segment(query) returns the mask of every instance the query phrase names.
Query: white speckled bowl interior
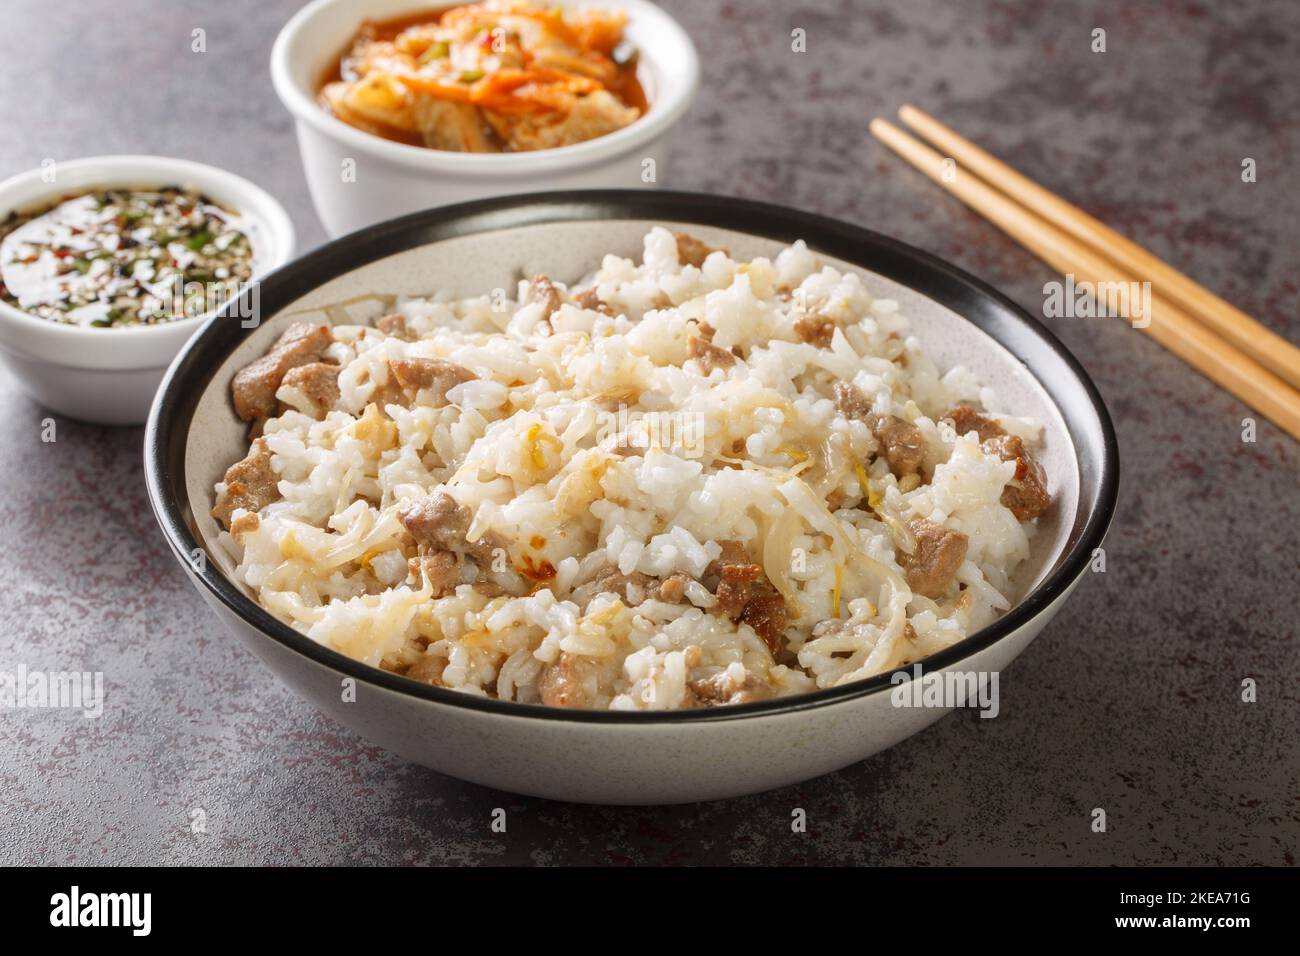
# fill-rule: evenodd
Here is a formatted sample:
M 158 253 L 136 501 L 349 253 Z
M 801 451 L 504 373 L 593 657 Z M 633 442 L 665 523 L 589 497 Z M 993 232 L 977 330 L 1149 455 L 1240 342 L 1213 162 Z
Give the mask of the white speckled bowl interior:
M 681 228 L 742 258 L 771 254 L 800 237 L 825 261 L 860 274 L 874 295 L 896 299 L 923 345 L 942 370 L 963 363 L 997 391 L 1005 410 L 1039 420 L 1045 428 L 1040 456 L 1055 503 L 1033 537 L 1031 556 L 1017 575 L 1017 604 L 998 621 L 926 661 L 927 669 L 996 668 L 1010 662 L 1056 613 L 1081 576 L 1110 523 L 1118 480 L 1116 437 L 1094 388 L 1070 353 L 1017 307 L 964 273 L 918 250 L 850 225 L 773 206 L 720 197 L 618 190 L 505 197 L 420 213 L 367 228 L 314 251 L 264 280 L 259 325 L 245 330 L 234 316 L 212 319 L 174 363 L 157 397 L 145 438 L 146 473 L 152 502 L 168 541 L 204 597 L 235 634 L 287 682 L 337 719 L 392 750 L 456 776 L 520 792 L 587 802 L 666 803 L 747 793 L 807 778 L 869 755 L 923 728 L 940 713 L 891 710 L 889 675 L 796 697 L 732 707 L 650 714 L 576 711 L 484 699 L 422 684 L 360 664 L 314 643 L 267 614 L 230 578 L 234 560 L 218 546 L 217 527 L 209 515 L 215 482 L 247 451 L 247 426 L 233 414 L 229 384 L 236 371 L 264 353 L 287 325 L 296 319 L 370 321 L 386 310 L 372 295 L 476 295 L 539 272 L 569 283 L 592 271 L 607 252 L 640 259 L 643 235 L 654 224 Z M 339 704 L 339 680 L 367 687 L 363 703 Z M 205 565 L 190 560 L 198 547 L 208 556 Z

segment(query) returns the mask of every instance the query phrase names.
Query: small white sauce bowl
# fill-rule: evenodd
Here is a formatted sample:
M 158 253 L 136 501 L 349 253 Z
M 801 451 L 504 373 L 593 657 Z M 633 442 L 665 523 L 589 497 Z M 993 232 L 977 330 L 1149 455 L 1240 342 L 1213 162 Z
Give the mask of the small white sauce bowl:
M 544 190 L 654 187 L 663 179 L 671 128 L 689 108 L 699 84 L 699 60 L 688 34 L 668 14 L 645 0 L 561 0 L 560 7 L 590 6 L 625 10 L 629 18 L 625 36 L 640 52 L 638 75 L 650 104 L 646 114 L 620 131 L 569 146 L 528 152 L 484 154 L 437 150 L 398 143 L 354 128 L 327 112 L 317 100 L 318 84 L 365 20 L 385 20 L 434 6 L 420 0 L 316 0 L 293 17 L 278 35 L 271 56 L 272 81 L 279 97 L 294 117 L 307 183 L 319 217 L 332 237 L 421 209 L 486 197 Z
M 116 425 L 144 423 L 156 389 L 173 357 L 213 313 L 163 323 L 112 328 L 92 328 L 46 320 L 0 301 L 0 358 L 32 397 L 56 413 L 94 423 Z M 270 195 L 247 180 L 211 166 L 167 157 L 116 155 L 57 162 L 51 178 L 47 168 L 34 169 L 0 182 L 0 222 L 11 213 L 37 209 L 66 195 L 103 188 L 180 186 L 200 191 L 248 219 L 254 251 L 254 279 L 287 262 L 294 252 L 295 233 L 287 213 Z

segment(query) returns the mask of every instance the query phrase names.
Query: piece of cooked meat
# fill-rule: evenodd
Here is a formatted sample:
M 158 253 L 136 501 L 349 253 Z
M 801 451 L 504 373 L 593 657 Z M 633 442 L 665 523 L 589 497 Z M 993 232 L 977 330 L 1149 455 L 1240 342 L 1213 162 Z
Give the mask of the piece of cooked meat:
M 386 334 L 407 341 L 413 341 L 416 337 L 408 327 L 406 317 L 401 313 L 394 313 L 384 316 L 375 321 L 375 327 Z
M 472 521 L 472 514 L 468 508 L 460 504 L 449 493 L 438 492 L 412 502 L 399 512 L 399 519 L 420 546 L 428 552 L 447 551 L 470 557 L 482 570 L 490 567 L 495 550 L 504 546 L 497 536 L 489 531 L 472 544 L 466 537 Z
M 848 382 L 839 381 L 834 384 L 832 391 L 836 407 L 845 418 L 850 419 L 865 420 L 872 412 L 872 405 L 860 389 Z
M 542 309 L 541 321 L 547 321 L 559 308 L 562 301 L 558 290 L 546 275 L 537 275 L 529 285 L 523 299 L 522 305 L 541 304 Z
M 399 519 L 415 539 L 417 544 L 430 549 L 448 549 L 451 544 L 462 542 L 472 520 L 472 516 L 468 508 L 462 505 L 452 496 L 444 492 L 438 492 L 416 500 L 399 512 Z
M 537 687 L 542 703 L 552 706 L 575 708 L 591 707 L 599 692 L 597 668 L 590 660 L 562 651 L 554 664 L 545 667 L 538 678 Z
M 685 591 L 692 579 L 686 574 L 679 572 L 671 575 L 662 582 L 658 588 L 657 599 L 669 603 L 681 603 L 685 598 Z
M 578 292 L 574 297 L 575 304 L 584 309 L 597 311 L 605 315 L 614 315 L 611 307 L 600 299 L 595 287 Z
M 740 587 L 750 590 L 750 594 L 737 620 L 749 625 L 765 643 L 775 658 L 784 648 L 784 631 L 788 621 L 787 609 L 783 598 L 764 577 L 761 581 L 746 583 Z M 725 579 L 720 588 L 730 587 Z
M 693 696 L 695 706 L 714 706 L 722 704 L 742 704 L 768 699 L 774 696 L 774 691 L 768 683 L 755 675 L 747 673 L 742 682 L 737 682 L 725 670 L 711 677 L 688 682 L 688 695 Z
M 418 660 L 403 672 L 403 676 L 415 680 L 435 686 L 444 686 L 441 678 L 447 662 L 445 658 L 428 654 Z
M 998 423 L 980 414 L 968 405 L 958 405 L 945 416 L 960 436 L 975 430 L 985 452 L 1016 464 L 1016 470 L 1012 481 L 1005 486 L 1000 499 L 1002 504 L 1010 509 L 1018 520 L 1031 520 L 1040 516 L 1050 508 L 1052 500 L 1046 489 L 1046 475 L 1044 470 L 1025 447 L 1022 438 L 1011 435 Z
M 681 603 L 685 598 L 685 589 L 692 580 L 690 576 L 680 572 L 671 575 L 662 581 L 656 577 L 637 571 L 627 574 L 621 573 L 616 566 L 607 564 L 596 570 L 587 581 L 580 583 L 574 588 L 570 599 L 584 609 L 597 595 L 609 593 L 617 595 L 626 605 L 637 606 L 647 600 L 657 600 L 669 603 Z
M 505 588 L 493 581 L 480 580 L 473 583 L 472 587 L 474 591 L 489 599 L 496 598 L 511 593 Z
M 775 657 L 782 649 L 784 632 L 788 617 L 785 601 L 767 577 L 761 565 L 750 562 L 743 545 L 735 541 L 721 541 L 722 553 L 705 571 L 706 579 L 716 575 L 718 581 L 715 592 L 717 610 L 735 621 L 748 624 L 761 638 Z
M 422 587 L 424 580 L 428 580 L 435 599 L 452 591 L 460 581 L 461 573 L 460 563 L 456 555 L 449 551 L 436 551 L 408 559 L 408 571 L 416 589 Z
M 749 563 L 748 554 L 743 543 L 735 540 L 724 539 L 717 542 L 720 548 L 720 555 L 706 567 L 704 574 L 706 579 L 715 578 L 721 573 L 721 569 L 724 564 L 738 564 Z
M 720 249 L 708 245 L 685 232 L 675 231 L 673 235 L 676 241 L 679 264 L 700 267 L 711 253 Z M 725 254 L 727 249 L 721 249 Z
M 283 377 L 282 385 L 289 386 L 299 389 L 312 405 L 313 417 L 319 420 L 337 404 L 340 394 L 338 382 L 341 366 L 319 362 L 313 362 L 290 369 Z
M 737 358 L 734 354 L 720 347 L 714 345 L 709 341 L 699 336 L 691 336 L 688 340 L 688 357 L 697 361 L 705 375 L 711 374 L 714 368 L 721 368 L 726 369 L 735 365 Z
M 982 441 L 983 449 L 1005 460 L 1015 462 L 1016 470 L 1012 481 L 1005 486 L 1000 499 L 1002 504 L 1011 510 L 1017 519 L 1022 521 L 1036 519 L 1050 508 L 1052 500 L 1046 489 L 1046 474 L 1042 467 L 1024 447 L 1023 441 L 1017 436 L 1007 434 Z
M 982 415 L 969 405 L 957 405 L 945 415 L 944 419 L 951 422 L 956 432 L 960 436 L 972 431 L 976 432 L 980 441 L 983 442 L 1006 434 L 1005 429 L 998 423 Z
M 657 583 L 657 579 L 638 571 L 634 571 L 630 574 L 622 574 L 615 565 L 606 564 L 597 569 L 588 580 L 577 585 L 573 590 L 571 599 L 583 609 L 598 595 L 608 593 L 616 594 L 625 604 L 632 605 L 640 604 L 650 593 Z M 640 600 L 636 600 L 630 589 L 639 588 L 642 596 Z
M 875 414 L 867 397 L 855 386 L 846 382 L 837 382 L 833 388 L 835 403 L 840 412 L 847 418 L 863 421 L 881 446 L 883 455 L 895 476 L 900 478 L 919 472 L 925 457 L 927 446 L 924 436 L 917 427 L 896 416 Z
M 374 384 L 368 399 L 386 414 L 388 405 L 399 405 L 407 408 L 412 403 L 413 395 L 404 390 L 398 382 L 390 367 L 389 372 L 382 384 Z
M 965 557 L 969 543 L 968 536 L 923 518 L 913 518 L 906 523 L 916 540 L 916 552 L 910 555 L 899 549 L 897 557 L 909 586 L 914 592 L 930 598 L 941 598 L 948 590 Z
M 290 369 L 320 360 L 325 350 L 333 341 L 329 327 L 302 322 L 291 324 L 266 354 L 236 373 L 232 382 L 232 395 L 236 411 L 241 419 L 248 420 L 271 417 L 277 410 L 275 395 L 285 375 Z
M 271 453 L 265 438 L 260 437 L 253 441 L 247 456 L 229 467 L 223 479 L 226 489 L 218 498 L 210 514 L 229 530 L 231 526 L 231 516 L 236 509 L 242 508 L 250 512 L 256 512 L 266 505 L 280 498 L 277 482 L 278 478 L 271 465 Z
M 257 530 L 260 526 L 260 516 L 255 512 L 247 512 L 231 521 L 229 531 L 236 541 L 240 541 L 243 535 Z
M 832 320 L 818 313 L 812 313 L 797 320 L 794 324 L 794 331 L 801 341 L 815 346 L 819 348 L 828 348 L 831 344 L 836 326 Z
M 895 476 L 902 478 L 919 472 L 924 461 L 927 447 L 924 437 L 916 426 L 892 415 L 874 415 L 869 417 L 868 424 L 873 434 L 882 446 L 886 460 Z
M 457 385 L 476 379 L 474 373 L 457 364 L 443 360 L 418 357 L 390 360 L 388 364 L 394 378 L 400 387 L 411 392 L 430 390 L 438 402 L 445 402 L 447 392 Z

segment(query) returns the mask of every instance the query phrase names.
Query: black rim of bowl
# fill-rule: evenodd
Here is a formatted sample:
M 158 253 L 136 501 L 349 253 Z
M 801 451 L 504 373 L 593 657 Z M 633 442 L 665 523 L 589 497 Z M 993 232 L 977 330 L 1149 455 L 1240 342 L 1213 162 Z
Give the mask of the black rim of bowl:
M 757 201 L 695 193 L 641 190 L 595 190 L 525 194 L 476 201 L 428 210 L 370 226 L 323 245 L 264 277 L 260 282 L 261 314 L 271 316 L 330 279 L 392 254 L 456 237 L 487 231 L 565 221 L 655 220 L 717 227 L 787 242 L 804 239 L 810 248 L 897 281 L 973 322 L 1024 363 L 1056 405 L 1074 441 L 1080 482 L 1079 504 L 1065 549 L 1047 578 L 1002 617 L 956 644 L 919 662 L 925 671 L 953 667 L 1019 629 L 1065 594 L 1100 546 L 1113 514 L 1118 488 L 1118 446 L 1111 420 L 1091 379 L 1062 343 L 1018 306 L 976 278 L 934 256 L 889 237 L 838 220 Z M 194 571 L 187 557 L 203 545 L 189 523 L 183 467 L 190 423 L 199 396 L 209 387 L 215 371 L 248 332 L 231 314 L 233 304 L 206 323 L 168 369 L 149 415 L 144 445 L 146 479 L 154 512 L 176 556 L 222 605 L 275 642 L 347 677 L 427 701 L 512 717 L 593 723 L 692 722 L 762 716 L 820 707 L 889 690 L 894 670 L 846 685 L 756 703 L 703 709 L 639 712 L 573 710 L 478 697 L 417 682 L 356 661 L 315 642 L 269 614 L 209 563 Z

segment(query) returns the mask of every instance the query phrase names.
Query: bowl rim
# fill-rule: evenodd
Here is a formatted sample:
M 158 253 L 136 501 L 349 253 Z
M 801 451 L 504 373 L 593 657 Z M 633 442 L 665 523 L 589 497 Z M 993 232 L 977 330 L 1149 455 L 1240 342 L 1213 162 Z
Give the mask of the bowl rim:
M 605 135 L 566 146 L 518 153 L 463 153 L 398 143 L 356 128 L 325 111 L 311 94 L 296 80 L 290 60 L 291 46 L 308 24 L 330 8 L 355 0 L 315 0 L 297 12 L 278 33 L 272 49 L 270 61 L 272 84 L 283 105 L 297 121 L 306 123 L 321 135 L 361 151 L 411 168 L 479 177 L 530 175 L 586 166 L 632 150 L 659 137 L 673 126 L 689 107 L 700 84 L 699 56 L 688 33 L 671 14 L 647 0 L 618 0 L 613 4 L 633 14 L 657 18 L 669 34 L 672 46 L 665 51 L 647 48 L 643 53 L 662 72 L 669 61 L 681 78 L 670 96 L 657 103 L 653 98 L 646 113 L 627 126 Z M 576 0 L 561 0 L 564 6 L 574 5 Z M 421 0 L 410 0 L 412 8 L 418 7 Z
M 370 226 L 327 243 L 265 278 L 262 290 L 263 314 L 273 315 L 323 283 L 369 263 L 403 251 L 470 234 L 556 222 L 623 220 L 655 220 L 718 227 L 785 242 L 803 237 L 813 249 L 900 282 L 973 322 L 1024 363 L 1067 423 L 1081 466 L 1086 456 L 1095 463 L 1095 481 L 1086 483 L 1081 467 L 1079 497 L 1070 543 L 1049 575 L 1000 618 L 947 649 L 919 661 L 922 672 L 952 668 L 1023 627 L 1067 593 L 1100 546 L 1115 511 L 1119 475 L 1118 443 L 1113 425 L 1094 382 L 1062 342 L 1011 300 L 966 272 L 926 252 L 879 233 L 827 217 L 752 200 L 699 193 L 624 189 L 534 193 L 486 199 L 422 211 Z M 217 316 L 193 337 L 168 369 L 152 405 L 143 440 L 146 487 L 156 517 L 175 556 L 205 590 L 244 623 L 286 648 L 346 677 L 423 701 L 508 717 L 597 724 L 683 723 L 769 716 L 836 704 L 889 690 L 894 669 L 854 683 L 760 702 L 704 709 L 640 712 L 575 710 L 480 697 L 423 684 L 357 661 L 307 638 L 255 603 L 209 561 L 196 571 L 187 557 L 203 545 L 187 525 L 184 462 L 192 416 L 200 396 L 212 385 L 216 370 L 247 333 L 237 321 L 223 322 Z M 1057 376 L 1046 381 L 1039 371 L 1048 365 Z
M 240 213 L 256 220 L 267 232 L 275 251 L 249 281 L 253 283 L 291 259 L 296 246 L 296 233 L 289 215 L 277 199 L 252 181 L 220 167 L 182 158 L 147 154 L 107 154 L 57 161 L 57 168 L 74 173 L 113 178 L 137 175 L 131 171 L 140 168 L 141 186 L 147 186 L 153 178 L 175 176 L 177 186 L 193 185 L 205 192 L 219 192 L 222 200 L 238 206 Z M 126 347 L 141 340 L 176 334 L 176 329 L 194 330 L 219 312 L 219 308 L 198 315 L 156 323 L 132 325 L 114 329 L 100 329 L 42 319 L 0 300 L 0 318 L 14 322 L 33 333 L 113 343 Z M 65 184 L 51 183 L 36 196 L 13 206 L 2 198 L 10 191 L 23 189 L 41 180 L 43 169 L 36 166 L 0 181 L 0 218 L 79 190 L 88 191 L 101 187 L 93 184 L 69 187 Z M 215 189 L 185 182 L 185 177 L 199 176 L 222 184 Z M 173 184 L 159 181 L 159 187 Z

